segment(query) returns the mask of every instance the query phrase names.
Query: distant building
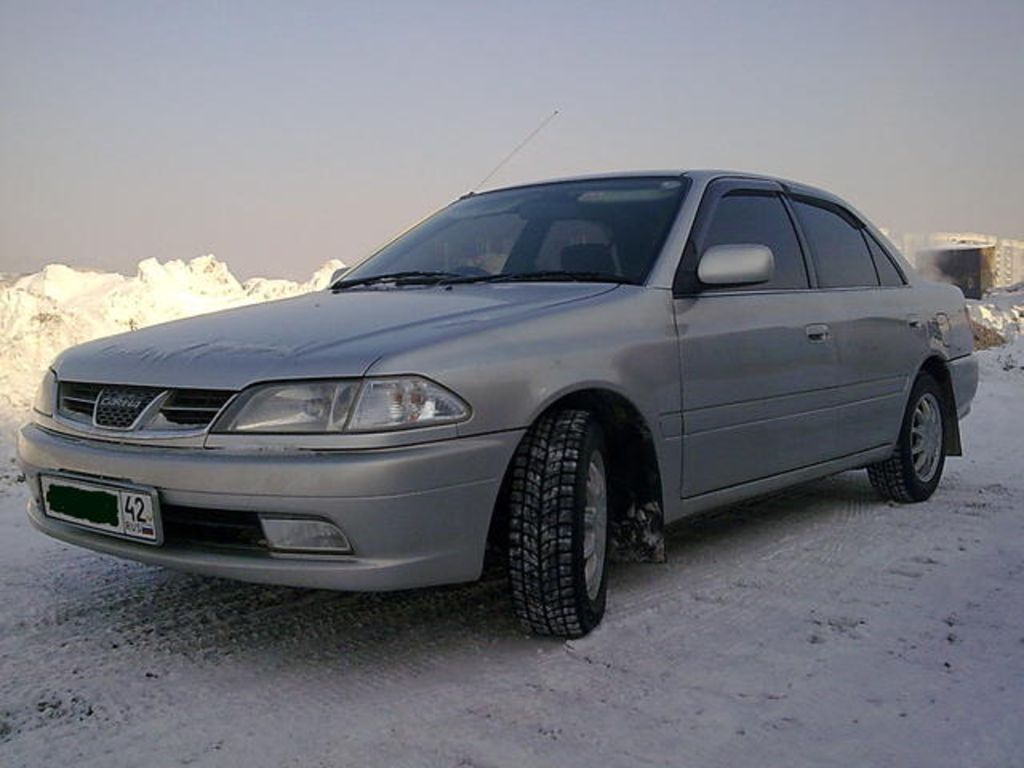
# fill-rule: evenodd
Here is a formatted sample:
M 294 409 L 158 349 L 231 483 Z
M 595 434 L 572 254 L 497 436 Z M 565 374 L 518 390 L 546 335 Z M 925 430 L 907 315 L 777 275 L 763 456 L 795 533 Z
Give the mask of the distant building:
M 1001 239 L 997 241 L 996 250 L 998 285 L 1009 285 L 1024 282 L 1024 240 Z
M 995 287 L 995 246 L 955 245 L 957 246 L 918 251 L 915 256 L 917 270 L 929 278 L 954 284 L 961 288 L 966 298 L 981 299 L 985 292 Z
M 982 282 L 992 282 L 982 288 L 1007 286 L 1024 281 L 1024 240 L 1007 239 L 985 234 L 944 232 L 923 234 L 917 233 L 898 235 L 888 232 L 887 236 L 897 245 L 908 259 L 918 267 L 924 266 L 922 256 L 926 254 L 928 263 L 934 265 L 937 251 L 948 252 L 950 261 L 943 257 L 943 262 L 953 271 L 957 252 L 962 258 L 974 261 L 980 279 L 981 271 L 987 270 L 991 276 Z M 965 264 L 964 270 L 970 271 L 976 268 Z

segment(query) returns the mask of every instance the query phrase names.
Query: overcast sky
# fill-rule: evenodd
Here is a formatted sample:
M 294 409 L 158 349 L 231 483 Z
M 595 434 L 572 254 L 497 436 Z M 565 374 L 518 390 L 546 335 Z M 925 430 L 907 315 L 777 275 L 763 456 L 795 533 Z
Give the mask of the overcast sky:
M 1024 2 L 898 2 L 643 2 L 445 2 L 255 2 L 134 2 L 0 0 L 0 272 L 35 270 L 49 261 L 128 271 L 143 257 L 186 258 L 213 251 L 243 277 L 258 274 L 304 277 L 329 257 L 356 262 L 402 228 L 469 189 L 556 107 L 561 113 L 492 181 L 495 185 L 567 174 L 638 168 L 724 167 L 772 173 L 824 186 L 851 201 L 878 224 L 903 231 L 971 230 L 1024 239 Z

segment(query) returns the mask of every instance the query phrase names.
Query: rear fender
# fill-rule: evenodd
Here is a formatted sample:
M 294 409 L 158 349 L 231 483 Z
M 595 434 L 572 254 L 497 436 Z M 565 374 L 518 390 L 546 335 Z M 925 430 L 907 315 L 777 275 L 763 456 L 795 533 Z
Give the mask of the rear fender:
M 930 357 L 922 367 L 922 372 L 927 372 L 937 381 L 943 393 L 942 403 L 944 422 L 944 451 L 947 456 L 963 456 L 957 404 L 954 389 L 949 371 L 944 361 L 937 357 Z

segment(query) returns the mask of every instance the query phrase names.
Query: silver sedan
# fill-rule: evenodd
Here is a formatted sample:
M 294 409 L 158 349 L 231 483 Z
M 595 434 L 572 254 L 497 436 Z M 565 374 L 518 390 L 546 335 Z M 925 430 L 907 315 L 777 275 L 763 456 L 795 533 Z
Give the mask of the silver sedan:
M 84 344 L 61 353 L 44 379 L 17 448 L 32 491 L 28 517 L 44 533 L 94 550 L 187 571 L 266 583 L 349 590 L 389 590 L 474 580 L 490 554 L 505 562 L 514 609 L 529 632 L 574 637 L 590 632 L 604 613 L 608 559 L 662 560 L 662 527 L 683 517 L 840 471 L 864 467 L 881 495 L 900 502 L 924 501 L 937 489 L 946 455 L 960 455 L 959 420 L 969 409 L 978 381 L 961 291 L 922 279 L 865 218 L 836 196 L 804 185 L 740 173 L 675 171 L 571 179 L 466 195 L 397 239 L 320 293 L 156 326 Z

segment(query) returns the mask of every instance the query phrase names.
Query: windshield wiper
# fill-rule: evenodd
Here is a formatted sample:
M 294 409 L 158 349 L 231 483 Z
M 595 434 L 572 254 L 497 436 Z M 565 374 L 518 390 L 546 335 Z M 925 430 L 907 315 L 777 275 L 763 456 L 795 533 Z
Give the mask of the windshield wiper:
M 397 285 L 429 285 L 460 277 L 455 272 L 412 270 L 381 274 L 359 278 L 343 279 L 338 281 L 330 286 L 331 290 L 337 292 L 351 287 L 390 283 Z
M 610 273 L 590 271 L 552 270 L 541 271 L 485 275 L 460 276 L 449 278 L 445 278 L 439 282 L 444 285 L 471 283 L 530 282 L 604 282 L 623 284 L 638 284 L 633 280 L 623 276 Z

